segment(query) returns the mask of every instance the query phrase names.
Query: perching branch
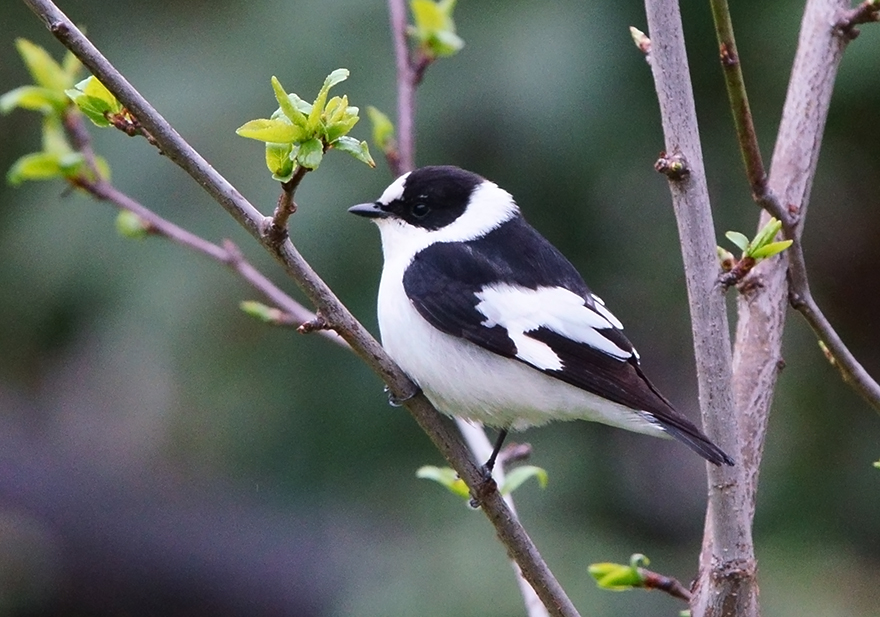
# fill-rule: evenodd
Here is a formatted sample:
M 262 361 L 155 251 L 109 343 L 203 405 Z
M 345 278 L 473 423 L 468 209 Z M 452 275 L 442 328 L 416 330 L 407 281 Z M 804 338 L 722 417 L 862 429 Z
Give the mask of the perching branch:
M 757 588 L 754 582 L 755 563 L 750 518 L 741 513 L 747 463 L 742 460 L 740 439 L 734 419 L 735 411 L 731 387 L 732 363 L 728 325 L 724 298 L 715 284 L 718 273 L 715 234 L 709 201 L 679 8 L 676 0 L 645 0 L 651 44 L 651 66 L 659 101 L 667 152 L 682 157 L 688 173 L 669 182 L 681 241 L 693 332 L 701 410 L 706 433 L 735 459 L 736 466 L 708 466 L 708 506 L 703 553 L 701 557 L 701 580 L 711 580 L 715 597 L 736 608 L 726 615 L 753 615 L 757 602 Z M 694 604 L 695 615 L 703 616 L 698 604 Z
M 125 79 L 50 0 L 23 0 L 42 19 L 52 34 L 77 56 L 83 63 L 125 106 L 153 136 L 164 154 L 188 173 L 276 259 L 299 286 L 330 326 L 339 333 L 368 366 L 384 380 L 393 396 L 401 400 L 438 449 L 469 487 L 495 528 L 500 540 L 552 615 L 572 617 L 578 614 L 572 603 L 547 567 L 533 543 L 503 500 L 493 483 L 485 482 L 481 471 L 472 461 L 464 444 L 412 382 L 393 362 L 378 343 L 351 314 L 298 252 L 289 239 L 274 245 L 266 233 L 267 219 L 197 153 Z
M 712 7 L 721 54 L 721 63 L 726 78 L 727 88 L 747 177 L 751 186 L 755 201 L 770 214 L 782 222 L 784 237 L 793 241 L 786 253 L 788 260 L 789 297 L 791 305 L 802 314 L 834 359 L 844 378 L 874 408 L 880 410 L 880 386 L 864 369 L 845 345 L 819 308 L 810 291 L 801 239 L 805 210 L 782 204 L 770 188 L 763 164 L 736 49 L 729 8 L 726 0 L 711 0 Z M 844 14 L 833 26 L 840 34 L 851 30 L 854 24 L 877 20 L 880 3 L 868 1 Z

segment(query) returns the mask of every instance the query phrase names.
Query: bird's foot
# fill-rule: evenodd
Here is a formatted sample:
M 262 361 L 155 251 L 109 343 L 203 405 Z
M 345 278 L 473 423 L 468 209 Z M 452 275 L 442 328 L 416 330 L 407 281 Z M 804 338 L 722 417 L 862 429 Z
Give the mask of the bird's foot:
M 492 475 L 492 468 L 488 463 L 480 466 L 481 480 L 479 485 L 473 488 L 471 499 L 469 503 L 472 508 L 476 509 L 480 508 L 486 496 L 498 490 L 497 485 Z
M 385 386 L 384 390 L 388 398 L 389 404 L 394 407 L 400 407 L 421 393 L 421 390 L 417 385 L 411 393 L 402 397 L 395 396 L 388 386 Z

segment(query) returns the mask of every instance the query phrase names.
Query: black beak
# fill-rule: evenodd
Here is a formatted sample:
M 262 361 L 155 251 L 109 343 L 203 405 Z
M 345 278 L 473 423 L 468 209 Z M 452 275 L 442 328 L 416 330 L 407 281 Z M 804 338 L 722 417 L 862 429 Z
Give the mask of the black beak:
M 383 210 L 377 202 L 373 202 L 369 203 L 365 203 L 356 205 L 349 208 L 349 212 L 357 215 L 369 218 L 384 218 L 390 215 L 387 211 Z

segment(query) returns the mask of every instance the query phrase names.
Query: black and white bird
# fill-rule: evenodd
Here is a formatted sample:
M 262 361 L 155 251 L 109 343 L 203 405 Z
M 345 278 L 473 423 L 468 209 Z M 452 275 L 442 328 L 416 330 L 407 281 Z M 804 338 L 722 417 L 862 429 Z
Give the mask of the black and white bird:
M 590 290 L 571 263 L 524 219 L 510 193 L 474 173 L 450 166 L 430 166 L 411 171 L 395 180 L 375 202 L 353 206 L 349 212 L 372 219 L 380 229 L 384 261 L 378 297 L 378 318 L 383 346 L 440 412 L 502 429 L 495 450 L 487 465 L 490 471 L 507 430 L 544 424 L 552 420 L 586 419 L 658 437 L 675 437 L 713 464 L 733 464 L 733 460 L 672 406 L 642 372 L 637 351 L 623 333 L 621 323 Z

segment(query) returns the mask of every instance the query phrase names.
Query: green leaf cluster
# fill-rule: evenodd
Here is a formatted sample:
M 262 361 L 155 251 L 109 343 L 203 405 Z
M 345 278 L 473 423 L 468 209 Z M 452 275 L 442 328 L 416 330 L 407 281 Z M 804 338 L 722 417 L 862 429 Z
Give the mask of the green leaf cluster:
M 782 252 L 792 244 L 792 240 L 774 241 L 783 224 L 775 218 L 771 218 L 752 240 L 740 232 L 732 231 L 726 232 L 725 237 L 743 251 L 741 259 L 746 258 L 754 259 L 755 263 Z M 724 250 L 719 247 L 719 255 Z
M 347 152 L 362 162 L 375 167 L 366 142 L 357 140 L 347 135 L 359 120 L 359 108 L 349 105 L 347 96 L 328 98 L 330 89 L 349 77 L 349 70 L 337 69 L 328 76 L 313 103 L 308 103 L 295 94 L 286 92 L 277 78 L 273 76 L 271 82 L 279 108 L 267 119 L 258 119 L 247 122 L 236 130 L 237 135 L 266 143 L 266 163 L 275 180 L 285 182 L 291 179 L 297 166 L 310 170 L 318 169 L 326 151 L 332 148 Z
M 607 562 L 591 564 L 588 569 L 589 573 L 597 581 L 597 586 L 603 589 L 614 591 L 624 591 L 645 586 L 641 568 L 649 564 L 649 560 L 645 555 L 636 553 L 631 556 L 629 564 L 620 564 Z
M 457 0 L 411 0 L 410 5 L 415 24 L 409 28 L 409 33 L 417 42 L 419 48 L 423 55 L 430 60 L 453 55 L 463 48 L 464 42 L 456 33 L 452 14 Z
M 455 471 L 449 467 L 423 466 L 416 471 L 417 478 L 432 480 L 440 484 L 456 495 L 464 499 L 469 499 L 470 495 L 467 485 L 460 479 Z M 545 488 L 548 481 L 548 473 L 542 468 L 530 465 L 524 465 L 515 468 L 508 473 L 498 491 L 503 495 L 511 494 L 529 479 L 534 477 L 538 481 L 540 488 Z
M 45 49 L 20 37 L 16 42 L 16 47 L 34 82 L 14 89 L 0 96 L 0 113 L 6 114 L 18 108 L 43 114 L 41 151 L 27 154 L 16 160 L 7 172 L 7 182 L 12 185 L 18 185 L 25 181 L 34 180 L 64 179 L 75 182 L 77 178 L 94 179 L 82 153 L 77 151 L 70 145 L 64 126 L 64 120 L 67 115 L 75 112 L 67 93 L 72 88 L 82 67 L 76 57 L 68 51 L 61 63 L 56 62 Z M 96 166 L 101 177 L 109 178 L 109 167 L 104 159 L 96 157 Z

